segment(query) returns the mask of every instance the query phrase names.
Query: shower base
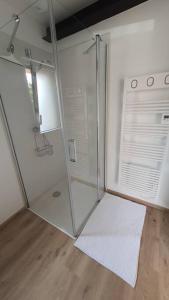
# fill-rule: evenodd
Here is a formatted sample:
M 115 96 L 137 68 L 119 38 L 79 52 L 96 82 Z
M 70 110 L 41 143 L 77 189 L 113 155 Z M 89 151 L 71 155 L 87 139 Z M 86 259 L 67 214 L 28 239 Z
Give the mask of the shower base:
M 55 226 L 67 234 L 73 236 L 71 215 L 70 211 L 69 194 L 68 189 L 65 188 L 65 180 L 59 182 L 49 190 L 41 196 L 30 202 L 30 209 L 35 213 L 44 219 L 51 224 Z M 73 180 L 71 185 L 72 195 L 72 199 L 73 199 L 72 203 L 74 215 L 74 224 L 77 232 L 83 224 L 87 217 L 90 213 L 96 202 L 97 192 L 96 187 L 80 182 L 77 180 Z M 53 196 L 57 194 L 57 197 Z M 57 193 L 59 191 L 60 195 Z M 90 200 L 93 199 L 93 201 Z
M 66 233 L 67 234 L 73 237 L 71 218 L 69 206 L 69 193 L 65 186 L 65 180 L 61 180 L 63 181 L 60 181 L 54 186 L 49 190 L 39 197 L 34 200 L 30 202 L 30 209 L 35 213 L 44 219 L 51 224 L 55 226 Z M 60 192 L 60 196 L 59 194 L 58 197 L 54 197 L 54 196 L 56 192 Z

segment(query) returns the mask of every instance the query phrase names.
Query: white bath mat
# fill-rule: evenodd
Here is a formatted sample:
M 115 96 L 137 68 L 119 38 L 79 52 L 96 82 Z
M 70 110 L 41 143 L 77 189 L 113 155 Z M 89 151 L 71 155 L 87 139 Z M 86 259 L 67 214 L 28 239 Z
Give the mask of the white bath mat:
M 104 197 L 91 216 L 81 234 L 75 243 L 75 246 L 92 258 L 110 270 L 115 273 L 133 287 L 135 286 L 137 275 L 140 244 L 146 211 L 146 207 L 106 193 Z

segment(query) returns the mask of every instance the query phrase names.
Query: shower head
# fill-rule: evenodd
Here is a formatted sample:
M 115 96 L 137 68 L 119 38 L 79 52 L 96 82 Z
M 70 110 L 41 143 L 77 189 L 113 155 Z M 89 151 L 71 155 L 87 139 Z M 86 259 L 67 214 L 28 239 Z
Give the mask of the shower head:
M 0 59 L 3 59 L 4 60 L 18 65 L 24 67 L 24 66 L 20 61 L 19 62 L 11 52 L 10 54 L 6 56 L 4 55 L 5 56 L 0 56 Z

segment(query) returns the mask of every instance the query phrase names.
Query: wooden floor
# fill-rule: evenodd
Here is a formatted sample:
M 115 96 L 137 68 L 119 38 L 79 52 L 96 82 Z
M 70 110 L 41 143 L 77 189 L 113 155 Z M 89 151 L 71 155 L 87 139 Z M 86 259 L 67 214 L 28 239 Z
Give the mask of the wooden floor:
M 10 222 L 0 229 L 0 299 L 7 300 L 81 300 L 81 299 L 94 300 L 169 300 L 169 213 L 160 211 L 156 209 L 148 209 L 142 239 L 138 279 L 134 290 L 122 280 L 78 250 L 77 248 L 73 247 L 73 240 L 26 209 L 13 218 Z

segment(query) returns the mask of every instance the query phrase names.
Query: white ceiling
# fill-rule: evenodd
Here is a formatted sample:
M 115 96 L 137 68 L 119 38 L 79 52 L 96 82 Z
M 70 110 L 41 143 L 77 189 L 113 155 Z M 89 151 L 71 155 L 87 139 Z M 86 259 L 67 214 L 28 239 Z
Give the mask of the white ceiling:
M 78 11 L 83 8 L 97 1 L 95 0 L 53 0 L 54 8 L 54 13 L 56 22 L 58 22 L 70 16 Z M 26 13 L 27 15 L 31 15 L 32 17 L 36 18 L 37 21 L 45 25 L 48 23 L 47 2 L 47 0 L 38 0 Z M 6 0 L 5 2 L 7 3 L 14 8 L 14 13 L 18 14 L 30 5 L 36 1 L 34 0 Z

